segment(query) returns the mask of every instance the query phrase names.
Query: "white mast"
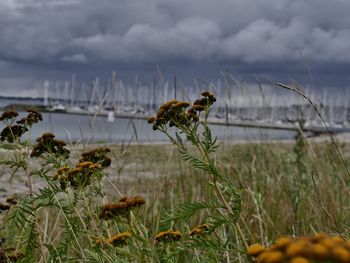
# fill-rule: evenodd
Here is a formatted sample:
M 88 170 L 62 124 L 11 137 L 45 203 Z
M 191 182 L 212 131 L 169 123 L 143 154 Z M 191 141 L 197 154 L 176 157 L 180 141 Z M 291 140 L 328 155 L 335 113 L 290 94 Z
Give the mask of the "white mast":
M 49 87 L 49 81 L 47 80 L 45 81 L 44 82 L 44 86 L 43 84 L 44 88 L 44 106 L 48 106 L 49 105 L 48 101 L 49 93 L 49 89 L 48 91 Z

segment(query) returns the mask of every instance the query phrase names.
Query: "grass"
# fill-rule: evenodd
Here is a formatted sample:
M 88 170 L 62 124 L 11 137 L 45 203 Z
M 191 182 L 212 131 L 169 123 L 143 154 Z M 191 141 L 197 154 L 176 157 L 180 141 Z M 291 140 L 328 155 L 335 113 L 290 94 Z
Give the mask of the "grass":
M 221 141 L 206 161 L 224 176 L 218 178 L 197 166 L 184 161 L 184 154 L 178 150 L 180 145 L 167 144 L 155 145 L 111 145 L 108 155 L 112 162 L 110 167 L 94 171 L 92 182 L 85 187 L 68 186 L 64 190 L 52 177 L 58 168 L 67 165 L 73 169 L 79 161 L 83 150 L 71 146 L 69 160 L 50 152 L 38 158 L 29 158 L 32 146 L 25 146 L 17 142 L 6 153 L 2 153 L 2 168 L 15 171 L 15 177 L 21 176 L 36 181 L 43 181 L 45 186 L 31 196 L 29 186 L 22 195 L 14 197 L 18 201 L 0 213 L 1 226 L 0 231 L 0 261 L 37 262 L 224 262 L 249 262 L 244 245 L 259 243 L 266 247 L 281 236 L 309 236 L 321 232 L 349 239 L 350 234 L 349 211 L 350 198 L 349 191 L 350 178 L 344 168 L 350 164 L 350 144 L 341 143 L 327 142 L 317 143 L 306 140 L 300 133 L 294 143 L 257 143 L 234 144 Z M 102 205 L 117 201 L 123 196 L 139 196 L 144 198 L 146 204 L 131 208 L 110 220 L 104 220 L 99 217 Z M 234 208 L 234 201 L 231 197 L 231 181 L 242 198 L 238 218 L 231 218 L 231 213 L 225 203 Z M 159 232 L 169 230 L 180 231 L 182 236 L 178 242 L 170 233 L 166 242 L 156 242 L 155 238 Z M 190 236 L 191 228 L 208 222 L 212 230 L 199 237 Z M 117 233 L 127 237 L 127 241 L 114 244 L 109 240 Z M 187 153 L 196 154 L 196 144 L 184 143 Z M 1 143 L 2 148 L 9 148 L 7 143 Z M 243 240 L 239 236 L 239 228 L 242 232 Z
M 241 218 L 245 223 L 252 234 L 252 241 L 265 240 L 273 240 L 282 235 L 305 235 L 321 231 L 332 233 L 338 232 L 348 236 L 350 226 L 347 218 L 349 214 L 349 193 L 348 186 L 350 181 L 343 169 L 331 143 L 325 142 L 321 143 L 310 143 L 302 161 L 305 162 L 306 170 L 305 174 L 299 174 L 297 163 L 297 153 L 293 150 L 294 144 L 221 144 L 218 150 L 216 160 L 226 175 L 238 183 L 243 195 L 242 213 Z M 159 204 L 167 203 L 171 194 L 174 203 L 186 201 L 207 201 L 211 198 L 208 194 L 207 176 L 184 163 L 175 148 L 170 145 L 138 145 L 129 147 L 127 153 L 124 158 L 139 164 L 139 166 L 128 166 L 119 173 L 121 178 L 133 178 L 129 180 L 115 179 L 121 190 L 124 194 L 147 193 L 157 195 Z M 349 164 L 350 144 L 344 144 L 341 150 Z M 143 176 L 147 173 L 151 176 Z

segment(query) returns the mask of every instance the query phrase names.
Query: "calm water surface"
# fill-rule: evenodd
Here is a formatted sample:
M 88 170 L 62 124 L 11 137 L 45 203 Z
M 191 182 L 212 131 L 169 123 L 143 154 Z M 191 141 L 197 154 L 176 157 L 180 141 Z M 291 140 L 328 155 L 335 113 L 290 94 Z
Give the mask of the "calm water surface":
M 151 125 L 145 120 L 136 119 L 116 118 L 114 122 L 108 122 L 106 117 L 96 117 L 85 115 L 80 115 L 57 113 L 43 113 L 44 121 L 33 126 L 30 134 L 26 134 L 33 140 L 45 132 L 53 132 L 57 138 L 63 139 L 67 141 L 76 141 L 83 138 L 85 141 L 98 142 L 127 142 L 131 140 L 134 142 L 144 142 L 167 141 L 167 138 L 158 131 L 153 131 Z M 295 133 L 290 131 L 273 130 L 249 128 L 229 127 L 212 125 L 211 127 L 214 134 L 221 140 L 241 141 L 242 140 L 271 140 L 292 139 Z M 20 117 L 26 116 L 26 112 L 21 112 Z M 5 124 L 0 124 L 1 130 Z
M 44 132 L 53 132 L 57 138 L 67 141 L 76 141 L 82 139 L 86 141 L 97 142 L 127 142 L 131 140 L 134 142 L 144 142 L 167 141 L 167 138 L 158 131 L 153 131 L 151 125 L 144 120 L 137 119 L 115 118 L 115 122 L 107 122 L 107 117 L 97 117 L 85 115 L 79 115 L 59 113 L 43 113 L 44 121 L 37 124 L 32 128 L 31 133 L 26 135 L 33 140 L 38 137 Z M 221 140 L 239 141 L 246 140 L 271 140 L 292 139 L 296 132 L 288 131 L 248 128 L 233 127 L 217 126 L 213 125 L 211 127 L 214 134 Z M 37 100 L 19 101 L 12 99 L 0 99 L 0 107 L 13 103 L 19 103 L 38 104 Z M 28 114 L 25 112 L 21 112 L 19 117 L 24 117 Z M 0 123 L 0 129 L 4 127 L 4 123 Z

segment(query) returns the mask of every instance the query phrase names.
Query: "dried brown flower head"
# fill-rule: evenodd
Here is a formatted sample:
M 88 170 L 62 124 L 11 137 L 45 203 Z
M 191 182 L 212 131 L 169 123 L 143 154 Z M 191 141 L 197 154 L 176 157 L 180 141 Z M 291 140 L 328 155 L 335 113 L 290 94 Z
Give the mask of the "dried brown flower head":
M 11 205 L 16 205 L 17 204 L 17 200 L 13 197 L 7 197 L 6 200 L 6 202 L 10 204 Z
M 1 131 L 0 136 L 0 140 L 3 141 L 7 141 L 10 143 L 14 142 L 17 139 L 21 137 L 24 133 L 28 131 L 29 130 L 25 127 L 21 125 L 8 125 Z
M 210 226 L 207 224 L 202 224 L 195 227 L 195 228 L 191 230 L 190 235 L 191 236 L 201 236 L 208 233 L 210 229 Z
M 194 122 L 199 122 L 199 113 L 212 105 L 216 100 L 215 96 L 209 92 L 203 92 L 202 94 L 203 98 L 196 100 L 191 108 L 186 112 L 185 109 L 191 105 L 188 102 L 173 100 L 167 102 L 161 105 L 155 117 L 150 117 L 147 122 L 154 125 L 152 127 L 154 131 L 167 126 L 168 124 L 170 128 L 174 126 L 179 128 L 188 127 Z
M 0 117 L 0 121 L 5 121 L 14 119 L 19 115 L 17 111 L 15 110 L 10 110 L 3 112 L 1 116 Z
M 27 126 L 31 126 L 36 123 L 43 120 L 42 115 L 42 114 L 33 109 L 29 109 L 28 111 L 27 109 L 28 114 L 27 117 L 25 117 L 15 123 L 20 124 Z
M 87 152 L 82 153 L 82 158 L 80 161 L 81 163 L 86 162 L 90 162 L 94 164 L 100 164 L 102 168 L 106 168 L 110 166 L 111 164 L 111 158 L 108 157 L 108 153 L 110 152 L 110 149 L 106 147 L 100 147 L 102 148 L 97 148 L 89 151 Z
M 2 203 L 0 203 L 0 213 L 6 210 L 10 209 L 10 206 Z
M 100 164 L 95 164 L 91 162 L 81 162 L 76 165 L 76 168 L 63 167 L 58 169 L 56 173 L 52 176 L 53 180 L 57 180 L 60 182 L 61 188 L 64 191 L 69 185 L 75 189 L 81 187 L 86 187 L 91 184 L 93 177 L 99 180 L 103 177 L 100 173 L 95 173 L 102 168 Z
M 47 132 L 45 133 L 44 133 L 39 137 L 36 139 L 36 142 L 39 142 L 55 138 L 55 135 L 53 133 Z
M 40 136 L 40 137 L 36 139 L 37 144 L 34 147 L 32 151 L 30 156 L 33 157 L 39 157 L 43 155 L 44 153 L 48 153 L 53 154 L 58 157 L 61 156 L 65 158 L 69 158 L 70 151 L 63 147 L 67 145 L 64 141 L 55 139 L 55 135 L 51 133 L 45 133 Z
M 136 207 L 138 207 L 146 203 L 142 196 L 136 196 L 134 197 L 125 197 L 121 198 L 118 202 L 110 203 L 103 205 L 99 217 L 102 219 L 109 219 L 115 216 L 125 216 L 132 209 Z
M 167 231 L 163 231 L 158 233 L 155 238 L 155 241 L 158 242 L 162 242 L 167 243 L 180 240 L 180 239 L 182 236 L 181 232 L 178 231 L 168 230 Z
M 109 238 L 103 240 L 104 243 L 111 244 L 115 246 L 126 245 L 129 238 L 131 238 L 132 234 L 129 232 L 121 232 L 123 233 L 116 234 Z M 100 243 L 101 243 L 101 241 L 97 242 Z
M 193 113 L 193 111 L 196 112 L 200 112 L 205 110 L 205 107 L 201 105 L 193 105 L 191 109 L 192 111 Z
M 151 117 L 149 118 L 148 119 L 148 123 L 153 124 L 156 120 L 156 118 L 155 117 Z
M 160 109 L 164 109 L 165 111 L 169 109 L 171 106 L 176 104 L 177 103 L 179 102 L 176 100 L 171 100 L 165 103 L 160 106 Z
M 188 102 L 180 101 L 176 103 L 175 106 L 175 107 L 180 108 L 186 108 L 190 106 L 190 104 Z
M 153 124 L 153 130 L 157 130 L 161 125 L 164 125 L 169 124 L 170 127 L 174 126 L 178 126 L 182 125 L 186 126 L 190 125 L 190 121 L 185 111 L 185 107 L 186 108 L 190 105 L 188 102 L 173 100 L 167 102 L 160 106 L 158 111 L 156 115 L 156 117 L 150 117 L 147 122 Z

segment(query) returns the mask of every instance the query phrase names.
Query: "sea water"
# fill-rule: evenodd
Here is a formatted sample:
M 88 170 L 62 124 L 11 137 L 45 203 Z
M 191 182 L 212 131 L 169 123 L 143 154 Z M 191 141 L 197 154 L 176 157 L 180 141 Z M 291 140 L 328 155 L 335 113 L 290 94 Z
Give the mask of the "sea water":
M 51 132 L 55 134 L 57 138 L 74 142 L 81 140 L 92 142 L 113 142 L 117 143 L 128 142 L 158 142 L 167 141 L 167 138 L 161 132 L 152 130 L 152 125 L 148 124 L 146 120 L 142 119 L 123 118 L 115 117 L 113 122 L 108 122 L 107 117 L 103 116 L 69 114 L 63 113 L 43 113 L 43 121 L 33 125 L 31 131 L 26 133 L 24 139 L 33 140 L 45 132 Z M 292 139 L 296 132 L 290 131 L 251 128 L 231 127 L 233 126 L 211 125 L 212 132 L 219 140 L 234 141 L 248 141 Z M 19 119 L 26 116 L 27 112 L 20 112 Z M 0 127 L 1 129 L 6 126 L 1 122 Z M 174 131 L 176 128 L 170 128 Z

